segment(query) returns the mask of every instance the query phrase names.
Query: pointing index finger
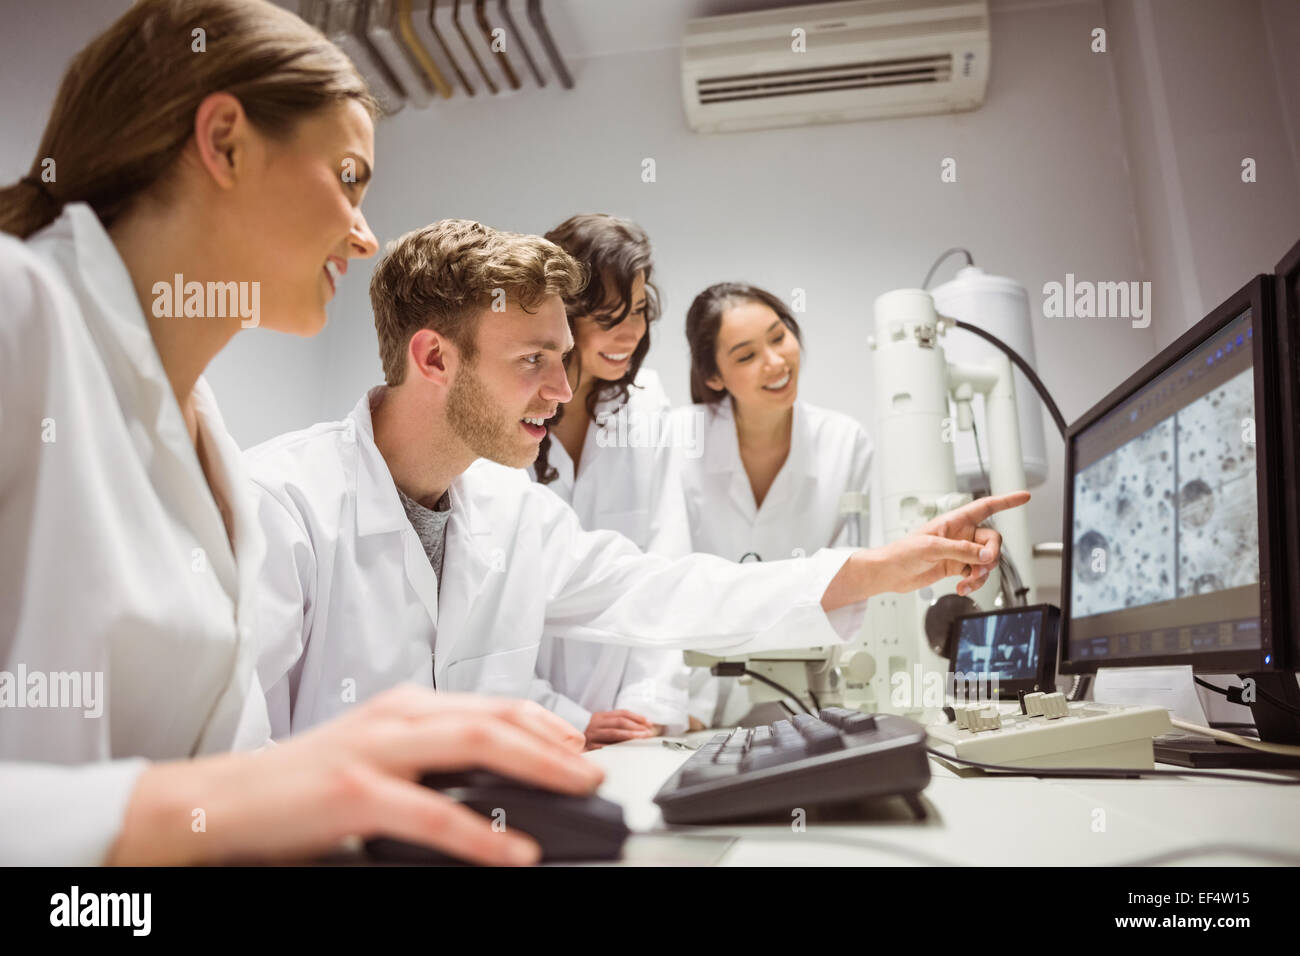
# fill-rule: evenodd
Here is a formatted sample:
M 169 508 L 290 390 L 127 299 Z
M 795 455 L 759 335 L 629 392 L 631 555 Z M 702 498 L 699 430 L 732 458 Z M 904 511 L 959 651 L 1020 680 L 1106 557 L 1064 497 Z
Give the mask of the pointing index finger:
M 1017 492 L 996 496 L 990 496 L 978 499 L 958 509 L 957 514 L 977 525 L 983 522 L 996 513 L 1023 505 L 1029 501 L 1031 497 L 1030 492 L 1022 490 Z

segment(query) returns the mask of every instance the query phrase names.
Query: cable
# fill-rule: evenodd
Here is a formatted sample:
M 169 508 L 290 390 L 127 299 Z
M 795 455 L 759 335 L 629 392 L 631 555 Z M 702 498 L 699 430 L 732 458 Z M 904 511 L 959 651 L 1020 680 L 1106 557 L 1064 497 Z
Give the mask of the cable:
M 936 260 L 926 275 L 922 285 L 922 290 L 927 289 L 934 274 L 940 265 L 950 256 L 955 253 L 962 253 L 965 257 L 967 265 L 973 265 L 973 259 L 969 251 L 960 247 L 955 247 L 947 250 Z
M 817 716 L 804 703 L 801 699 L 787 688 L 773 680 L 746 667 L 742 673 L 760 681 L 777 690 L 784 695 L 795 701 L 805 712 L 812 716 Z
M 1065 421 L 1059 409 L 1042 381 L 1023 358 L 1004 342 L 983 329 L 960 320 L 955 320 L 955 326 L 985 339 L 1006 354 L 1009 358 L 1031 383 L 1051 415 L 1060 433 L 1064 438 L 1067 428 Z
M 1232 853 L 1242 855 L 1259 857 L 1277 863 L 1295 866 L 1300 865 L 1300 855 L 1282 853 L 1267 847 L 1257 847 L 1241 844 L 1206 844 L 1201 846 L 1168 851 L 1134 860 L 1109 865 L 1122 867 L 1153 866 L 1188 857 L 1220 853 Z
M 1207 689 L 1215 692 L 1225 697 L 1231 702 L 1245 706 L 1251 705 L 1242 699 L 1243 687 L 1221 688 L 1193 675 L 1194 682 Z M 1289 714 L 1293 716 L 1300 716 L 1300 709 L 1274 696 L 1262 688 L 1257 688 L 1256 691 L 1260 698 Z
M 978 464 L 980 469 L 981 477 L 984 483 L 983 488 L 986 493 L 991 493 L 991 483 L 984 465 L 982 457 L 982 451 L 979 439 L 977 426 L 972 415 L 971 424 Z
M 1300 785 L 1300 778 L 1257 777 L 1211 771 L 1183 770 L 1092 768 L 1032 768 L 984 763 L 945 753 L 927 746 L 925 751 L 940 760 L 967 765 L 980 769 L 998 771 L 1000 776 L 1077 778 L 1086 779 L 1127 779 L 1141 777 L 1199 777 L 1221 779 L 1243 782 L 1290 786 Z
M 1222 730 L 1214 729 L 1187 722 L 1171 717 L 1171 724 L 1181 729 L 1252 749 L 1275 754 L 1300 757 L 1300 746 L 1280 744 L 1265 742 L 1245 737 Z
M 1207 725 L 1213 729 L 1228 730 L 1242 730 L 1257 731 L 1257 725 L 1252 723 L 1234 722 L 1218 722 L 1212 721 Z M 1248 734 L 1243 736 L 1249 736 Z

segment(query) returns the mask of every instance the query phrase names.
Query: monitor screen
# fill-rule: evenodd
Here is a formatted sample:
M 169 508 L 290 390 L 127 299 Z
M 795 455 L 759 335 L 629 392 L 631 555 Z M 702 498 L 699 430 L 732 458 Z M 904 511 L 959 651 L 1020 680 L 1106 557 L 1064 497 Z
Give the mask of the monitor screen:
M 958 619 L 956 648 L 953 666 L 954 671 L 965 675 L 978 674 L 996 677 L 999 682 L 1036 679 L 1038 675 L 1038 658 L 1043 615 L 1039 608 L 1020 611 L 1006 611 Z
M 1254 324 L 1249 306 L 1211 331 L 1192 351 L 1142 385 L 1118 405 L 1074 435 L 1071 494 L 1071 545 L 1067 550 L 1069 584 L 1067 656 L 1081 663 L 1116 664 L 1132 658 L 1162 658 L 1257 650 L 1261 647 L 1259 510 L 1255 428 Z

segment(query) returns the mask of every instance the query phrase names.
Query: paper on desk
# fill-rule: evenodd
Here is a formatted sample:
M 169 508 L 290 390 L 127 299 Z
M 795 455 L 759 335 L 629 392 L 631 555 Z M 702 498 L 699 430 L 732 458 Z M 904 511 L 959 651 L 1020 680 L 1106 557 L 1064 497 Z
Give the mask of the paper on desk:
M 1101 703 L 1166 707 L 1175 718 L 1208 727 L 1208 721 L 1196 692 L 1191 664 L 1173 666 L 1118 668 L 1098 667 L 1094 683 L 1093 698 Z

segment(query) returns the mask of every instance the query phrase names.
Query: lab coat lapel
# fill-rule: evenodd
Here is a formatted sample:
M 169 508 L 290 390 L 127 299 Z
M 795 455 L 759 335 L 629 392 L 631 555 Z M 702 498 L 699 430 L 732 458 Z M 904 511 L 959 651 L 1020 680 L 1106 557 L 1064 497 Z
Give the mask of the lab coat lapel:
M 206 560 L 233 601 L 239 590 L 235 559 L 224 522 L 208 484 L 123 261 L 91 208 L 80 203 L 67 206 L 65 213 L 74 241 L 66 246 L 77 261 L 68 264 L 81 281 L 74 285 L 84 318 L 122 401 L 131 403 L 132 415 L 152 424 L 158 440 L 141 448 L 141 456 L 165 500 L 169 500 L 203 546 Z M 147 433 L 136 432 L 137 443 L 149 441 Z
M 436 668 L 440 675 L 456 660 L 479 656 L 490 651 L 486 646 L 473 646 L 476 639 L 488 639 L 492 635 L 476 635 L 471 630 L 472 612 L 491 580 L 505 571 L 505 555 L 489 548 L 490 517 L 477 506 L 470 487 L 473 469 L 456 479 L 449 490 L 451 515 L 448 523 L 444 562 L 444 582 L 442 590 L 442 611 L 435 654 Z
M 349 417 L 357 450 L 357 458 L 355 480 L 357 533 L 359 538 L 375 535 L 391 535 L 403 552 L 403 564 L 408 582 L 427 612 L 432 626 L 436 631 L 440 614 L 437 578 L 417 533 L 411 525 L 386 462 L 375 443 L 371 410 L 372 402 L 382 397 L 382 385 L 364 394 Z
M 705 442 L 708 458 L 707 470 L 716 482 L 726 482 L 726 492 L 747 522 L 754 522 L 757 512 L 753 492 L 740 457 L 737 434 L 730 399 L 725 398 L 713 406 L 712 412 L 708 417 L 708 434 Z
M 255 611 L 257 606 L 258 576 L 265 560 L 266 544 L 239 448 L 227 431 L 207 382 L 200 377 L 194 389 L 200 428 L 211 452 L 209 456 L 211 480 L 228 506 L 228 520 L 237 570 L 236 619 L 236 651 L 230 680 L 213 711 L 195 753 L 217 752 L 230 749 L 244 750 L 262 746 L 270 737 L 270 724 L 256 678 L 257 653 Z
M 761 516 L 773 515 L 779 519 L 785 516 L 795 504 L 806 482 L 815 477 L 815 465 L 811 451 L 810 422 L 800 403 L 796 401 L 793 408 L 791 443 L 788 455 L 770 487 L 759 512 Z

